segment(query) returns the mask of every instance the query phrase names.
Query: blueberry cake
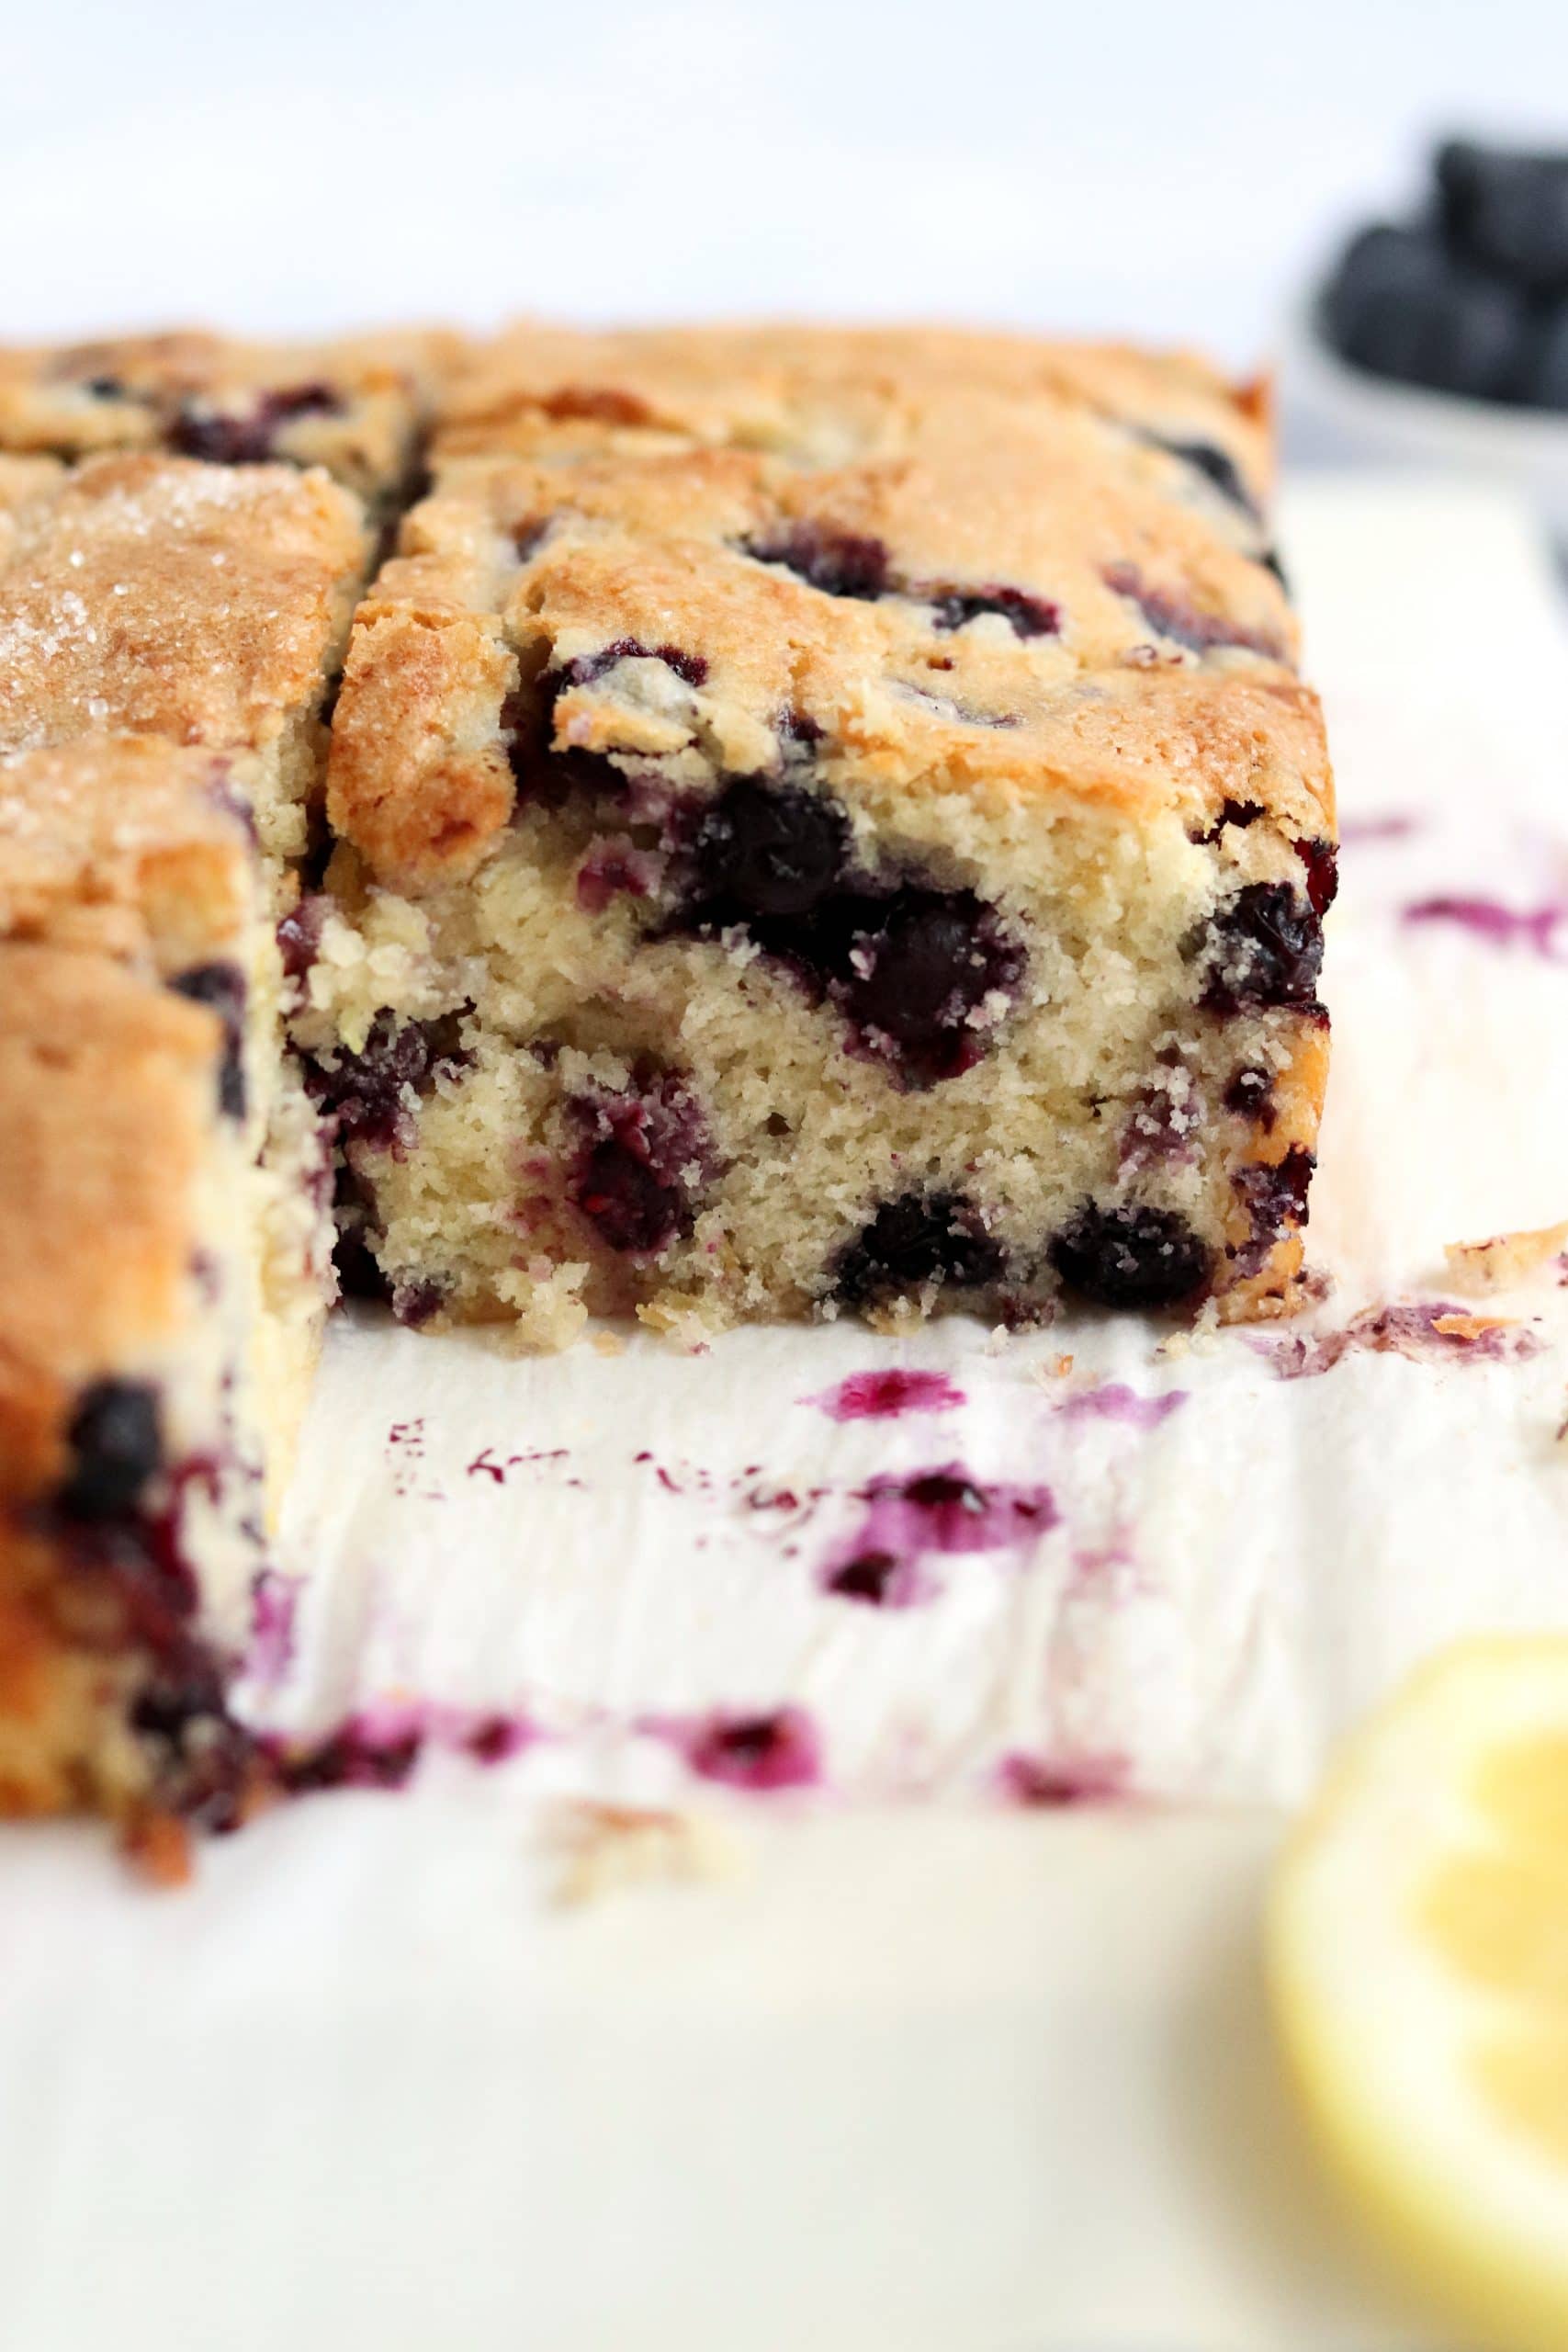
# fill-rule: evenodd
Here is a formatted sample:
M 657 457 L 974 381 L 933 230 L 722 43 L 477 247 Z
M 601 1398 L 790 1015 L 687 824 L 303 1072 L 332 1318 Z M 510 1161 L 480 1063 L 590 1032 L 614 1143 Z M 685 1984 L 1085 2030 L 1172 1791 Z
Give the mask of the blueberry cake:
M 592 335 L 525 326 L 474 349 L 426 335 L 272 350 L 186 334 L 0 356 L 0 1811 L 95 1805 L 133 1825 L 242 1818 L 265 1776 L 225 1702 L 227 1663 L 333 1295 L 369 1290 L 411 1325 L 500 1322 L 529 1346 L 562 1345 L 597 1311 L 692 1340 L 742 1318 L 860 1314 L 885 1325 L 955 1305 L 1024 1322 L 1069 1299 L 1093 1306 L 1270 1315 L 1292 1306 L 1328 1051 L 1318 971 L 1335 869 L 1332 783 L 1269 527 L 1266 403 L 1182 356 L 916 330 L 735 329 Z
M 379 334 L 318 344 L 255 344 L 186 330 L 47 347 L 0 347 L 0 451 L 77 458 L 117 452 L 155 451 L 231 466 L 274 461 L 324 467 L 375 508 L 388 508 L 407 495 L 418 472 L 423 435 L 437 386 L 456 353 L 456 339 L 436 332 Z
M 432 439 L 433 486 L 357 613 L 331 740 L 328 888 L 301 910 L 296 1035 L 340 1154 L 340 1194 L 355 1256 L 410 1323 L 503 1319 L 529 1344 L 560 1344 L 593 1312 L 626 1312 L 690 1338 L 739 1318 L 861 1311 L 886 1322 L 955 1303 L 1023 1320 L 1067 1297 L 1099 1306 L 1277 1313 L 1291 1304 L 1327 1058 L 1320 922 L 1334 889 L 1333 805 L 1318 704 L 1294 670 L 1295 628 L 1264 523 L 1269 450 L 1258 408 L 1190 363 L 1004 338 L 774 330 L 592 337 L 523 329 L 457 373 Z

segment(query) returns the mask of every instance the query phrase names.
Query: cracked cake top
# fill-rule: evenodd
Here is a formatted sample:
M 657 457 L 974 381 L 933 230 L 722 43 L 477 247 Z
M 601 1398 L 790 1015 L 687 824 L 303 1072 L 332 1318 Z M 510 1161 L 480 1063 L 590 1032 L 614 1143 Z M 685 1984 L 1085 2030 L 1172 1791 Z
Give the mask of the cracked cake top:
M 380 881 L 417 889 L 473 867 L 505 825 L 539 752 L 607 757 L 655 772 L 672 786 L 784 769 L 807 743 L 818 774 L 847 797 L 955 789 L 1007 800 L 1056 792 L 1135 808 L 1171 805 L 1201 828 L 1231 802 L 1270 812 L 1295 836 L 1322 833 L 1330 793 L 1317 702 L 1294 673 L 1295 625 L 1246 489 L 1247 508 L 1150 426 L 1130 431 L 1117 403 L 1181 428 L 1193 407 L 1233 445 L 1236 482 L 1262 481 L 1257 423 L 1195 366 L 1011 339 L 758 333 L 730 335 L 684 337 L 523 336 L 459 382 L 436 446 L 435 494 L 406 517 L 399 548 L 360 609 L 335 726 L 328 794 L 333 823 Z M 840 427 L 831 453 L 820 429 L 829 411 Z
M 910 404 L 942 390 L 1079 404 L 1110 419 L 1131 439 L 1172 447 L 1219 497 L 1256 520 L 1272 475 L 1262 387 L 1235 388 L 1197 356 L 943 328 L 776 325 L 649 328 L 595 334 L 525 322 L 460 358 L 441 402 L 435 447 L 446 455 L 533 448 L 541 426 L 565 427 L 599 439 L 627 435 L 774 450 L 827 465 L 893 447 Z

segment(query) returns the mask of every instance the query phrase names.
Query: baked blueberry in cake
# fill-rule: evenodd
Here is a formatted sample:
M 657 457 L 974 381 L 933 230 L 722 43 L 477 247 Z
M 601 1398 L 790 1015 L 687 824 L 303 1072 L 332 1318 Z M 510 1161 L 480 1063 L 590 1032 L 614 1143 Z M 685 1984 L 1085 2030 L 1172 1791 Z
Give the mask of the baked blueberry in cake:
M 233 467 L 275 461 L 325 468 L 374 507 L 387 508 L 405 493 L 418 468 L 422 438 L 437 387 L 457 351 L 456 338 L 434 331 L 368 335 L 314 344 L 257 344 L 194 330 L 40 347 L 0 347 L 0 450 L 76 458 L 118 451 L 156 450 Z
M 1266 551 L 1266 452 L 1251 404 L 1182 364 L 1000 339 L 795 333 L 514 338 L 458 379 L 434 445 L 434 487 L 359 609 L 332 735 L 327 811 L 338 842 L 294 1026 L 337 1137 L 358 1232 L 394 1301 L 417 1300 L 421 1322 L 499 1317 L 533 1343 L 557 1344 L 598 1310 L 693 1334 L 743 1317 L 865 1312 L 894 1321 L 941 1302 L 1030 1318 L 1066 1295 L 1102 1306 L 1279 1312 L 1299 1261 L 1306 1186 L 1268 1173 L 1310 1167 L 1326 1060 L 1320 927 L 1333 886 L 1333 807 L 1317 703 L 1294 672 L 1294 622 Z

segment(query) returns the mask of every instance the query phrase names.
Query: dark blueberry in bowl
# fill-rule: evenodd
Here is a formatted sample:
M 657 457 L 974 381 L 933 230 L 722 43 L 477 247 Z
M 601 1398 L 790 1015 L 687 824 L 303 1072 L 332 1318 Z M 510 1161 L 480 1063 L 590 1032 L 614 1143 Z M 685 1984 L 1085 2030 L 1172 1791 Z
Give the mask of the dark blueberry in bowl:
M 1512 152 L 1457 139 L 1444 143 L 1437 153 L 1436 170 L 1441 222 L 1451 247 L 1478 266 L 1535 294 L 1568 290 L 1568 153 Z
M 1001 1246 L 980 1227 L 975 1206 L 958 1194 L 909 1193 L 883 1204 L 856 1238 L 843 1250 L 835 1265 L 832 1295 L 853 1308 L 923 1289 L 933 1283 L 976 1289 L 998 1280 L 1004 1268 Z
M 1513 288 L 1453 261 L 1433 231 L 1379 224 L 1363 231 L 1348 247 L 1322 300 L 1322 319 L 1327 339 L 1343 356 L 1374 374 L 1474 398 L 1507 400 L 1517 396 L 1527 352 L 1527 319 L 1523 298 Z
M 220 1106 L 227 1115 L 243 1119 L 247 1106 L 243 1052 L 243 1020 L 247 991 L 243 973 L 232 962 L 216 961 L 191 967 L 170 981 L 172 990 L 212 1009 L 223 1023 L 224 1047 L 219 1083 Z
M 764 785 L 751 778 L 738 778 L 726 788 L 704 817 L 696 851 L 697 890 L 702 900 L 714 908 L 716 921 L 801 916 L 818 906 L 843 877 L 849 852 L 850 825 L 842 808 L 827 797 L 795 785 Z
M 1312 906 L 1287 883 L 1247 884 L 1213 920 L 1209 932 L 1210 963 L 1201 1001 L 1212 1010 L 1228 1013 L 1244 1005 L 1316 1011 L 1316 986 L 1323 962 L 1323 924 Z
M 1113 1309 L 1152 1309 L 1172 1306 L 1192 1297 L 1208 1281 L 1213 1259 L 1210 1248 L 1178 1212 L 1156 1207 L 1131 1205 L 1105 1208 L 1088 1201 L 1049 1246 L 1048 1258 L 1066 1288 L 1089 1302 Z
M 67 1432 L 73 1464 L 55 1498 L 62 1510 L 71 1517 L 91 1520 L 111 1519 L 134 1510 L 164 1463 L 161 1413 L 157 1394 L 150 1383 L 108 1377 L 84 1390 Z
M 1540 323 L 1531 347 L 1524 390 L 1526 398 L 1531 404 L 1543 409 L 1568 413 L 1568 296 L 1562 299 Z

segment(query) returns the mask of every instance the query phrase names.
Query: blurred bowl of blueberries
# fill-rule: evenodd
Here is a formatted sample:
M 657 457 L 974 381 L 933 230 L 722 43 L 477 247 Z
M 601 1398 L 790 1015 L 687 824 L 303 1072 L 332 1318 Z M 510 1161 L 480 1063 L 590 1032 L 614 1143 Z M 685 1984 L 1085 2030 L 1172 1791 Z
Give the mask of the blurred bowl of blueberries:
M 1427 465 L 1506 480 L 1539 502 L 1555 531 L 1568 539 L 1568 151 L 1523 150 L 1452 138 L 1433 152 L 1428 195 L 1414 219 L 1362 226 L 1345 245 L 1291 339 L 1281 371 L 1289 447 L 1298 458 Z

